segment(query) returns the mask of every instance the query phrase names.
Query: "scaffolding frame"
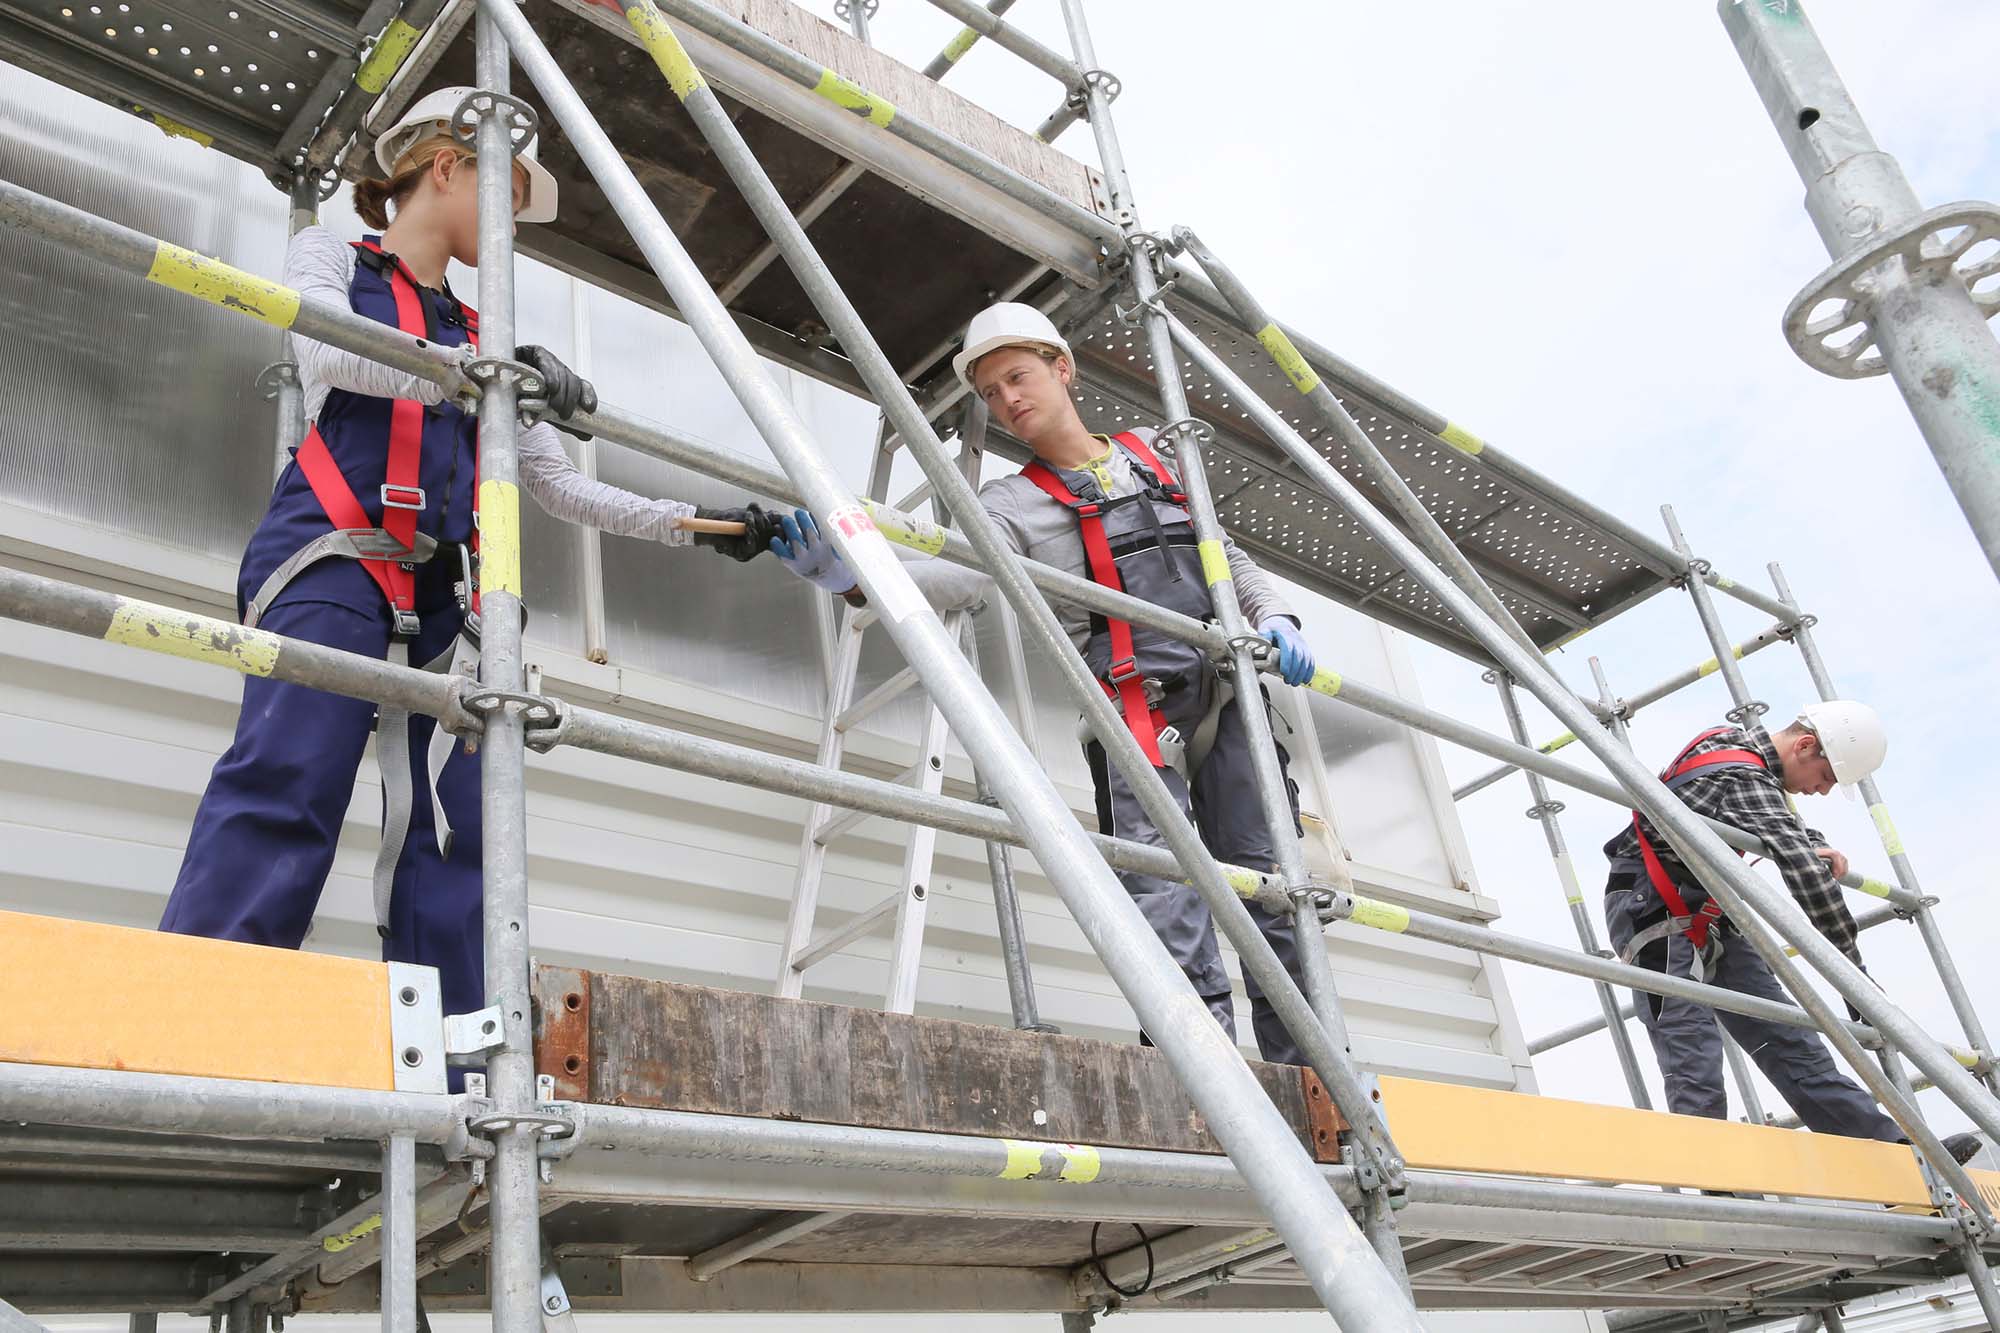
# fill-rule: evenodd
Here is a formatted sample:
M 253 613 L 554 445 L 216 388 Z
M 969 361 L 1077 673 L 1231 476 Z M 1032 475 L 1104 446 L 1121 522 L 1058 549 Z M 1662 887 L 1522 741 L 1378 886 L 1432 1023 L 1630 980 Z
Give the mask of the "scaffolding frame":
M 479 155 L 482 356 L 466 364 L 418 339 L 0 181 L 0 224 L 67 243 L 114 267 L 425 378 L 478 405 L 486 630 L 480 680 L 442 677 L 21 572 L 0 570 L 0 615 L 419 711 L 480 742 L 489 1010 L 501 1025 L 481 1087 L 463 1096 L 232 1084 L 204 1078 L 0 1064 L 0 1116 L 57 1127 L 379 1143 L 383 1327 L 415 1329 L 416 1241 L 438 1201 L 433 1149 L 487 1190 L 488 1298 L 497 1329 L 521 1333 L 570 1309 L 540 1240 L 538 1194 L 588 1141 L 767 1162 L 788 1152 L 874 1171 L 990 1175 L 992 1142 L 762 1123 L 554 1102 L 536 1082 L 529 1025 L 524 751 L 570 744 L 1031 850 L 1229 1153 L 1230 1162 L 1101 1149 L 1098 1178 L 1139 1188 L 1249 1190 L 1255 1242 L 1181 1253 L 1161 1300 L 1231 1282 L 1270 1281 L 1274 1254 L 1350 1327 L 1417 1328 L 1410 1282 L 1505 1248 L 1461 1243 L 1406 1259 L 1396 1219 L 1426 1204 L 1527 1215 L 1561 1209 L 1731 1227 L 1818 1228 L 1868 1242 L 1953 1254 L 1991 1317 L 2000 1309 L 1983 1257 L 1996 1235 L 1977 1187 L 1924 1125 L 1914 1088 L 1934 1086 L 1999 1141 L 1994 1058 L 1876 787 L 1864 788 L 1898 882 L 1847 881 L 1919 927 L 1970 1047 L 1949 1048 L 1922 1031 L 1729 852 L 1755 841 L 1692 817 L 1627 751 L 1618 732 L 1634 708 L 1720 669 L 1741 719 L 1757 713 L 1736 661 L 1782 637 L 1797 645 L 1823 697 L 1834 692 L 1803 612 L 1774 564 L 1775 598 L 1739 587 L 1692 554 L 1668 512 L 1669 543 L 1635 541 L 1690 594 L 1715 657 L 1633 700 L 1579 699 L 1553 674 L 1505 604 L 1312 369 L 1327 356 L 1279 326 L 1190 231 L 1164 238 L 1141 227 L 1109 109 L 1118 81 L 1098 67 L 1080 0 L 1060 0 L 1073 52 L 1065 59 L 998 20 L 1011 1 L 930 0 L 969 25 L 931 68 L 946 70 L 983 36 L 1065 83 L 1064 112 L 1091 122 L 1109 194 L 1107 216 L 1090 215 L 851 83 L 773 56 L 770 40 L 693 0 L 634 0 L 625 17 L 847 352 L 884 414 L 884 444 L 909 448 L 956 531 L 844 490 L 752 349 L 513 0 L 479 0 L 475 45 L 480 96 L 463 108 Z M 1324 669 L 1314 690 L 1525 769 L 1569 902 L 1580 896 L 1543 779 L 1549 778 L 1646 812 L 1798 1000 L 1796 1009 L 1597 958 L 1586 917 L 1577 914 L 1580 953 L 1517 939 L 1313 880 L 1292 835 L 1268 719 L 1239 691 L 1279 860 L 1269 870 L 1219 865 L 1200 845 L 1056 621 L 1045 596 L 1117 615 L 1200 647 L 1242 682 L 1270 669 L 1237 608 L 1226 561 L 1210 573 L 1220 624 L 1204 625 L 1011 555 L 930 423 L 954 395 L 914 396 L 869 334 L 679 40 L 667 16 L 761 57 L 871 121 L 1021 202 L 1056 211 L 1122 259 L 1120 318 L 1143 332 L 1158 368 L 1187 363 L 1227 389 L 1310 490 L 1336 503 L 1474 636 L 1493 662 L 1514 739 L 1493 736 Z M 1002 808 L 957 800 L 641 723 L 528 690 L 522 659 L 515 441 L 533 372 L 514 360 L 510 159 L 536 127 L 509 90 L 514 62 L 537 88 L 785 469 L 777 474 L 606 406 L 578 423 L 602 437 L 815 511 Z M 1477 1181 L 1406 1169 L 1353 1061 L 1324 949 L 1305 949 L 1304 987 L 1293 985 L 1250 921 L 1244 900 L 1290 913 L 1309 939 L 1327 922 L 1402 933 L 1593 979 L 1608 1023 L 1623 1032 L 1611 982 L 1819 1030 L 1912 1136 L 1938 1216 L 1861 1215 L 1812 1205 L 1591 1191 L 1539 1181 Z M 985 568 L 1168 837 L 1165 849 L 1085 834 L 888 548 L 890 543 Z M 1302 1045 L 1352 1129 L 1343 1167 L 1309 1161 L 1110 874 L 1113 867 L 1182 877 L 1198 888 Z M 334 156 L 443 4 L 408 0 L 369 50 L 314 94 L 327 119 L 289 158 L 294 231 L 327 187 Z M 1398 526 L 1161 299 L 1171 285 L 1258 342 L 1408 527 Z M 1223 538 L 1202 457 L 1208 425 L 1190 415 L 1178 374 L 1159 374 L 1164 445 L 1179 464 L 1205 555 Z M 766 1226 L 695 1258 L 703 1281 L 839 1216 L 818 1213 Z M 268 1271 L 217 1287 L 199 1302 L 245 1330 L 267 1319 Z M 1708 596 L 1712 586 L 1779 619 L 1745 645 L 1730 645 Z M 1560 489 L 1441 418 L 1426 427 L 1496 474 Z M 1515 687 L 1530 690 L 1571 731 L 1531 749 Z M 1843 1020 L 1790 960 L 1802 957 L 1862 1018 Z M 1579 742 L 1610 770 L 1611 783 L 1549 757 Z M 1723 1310 L 1763 1295 L 1725 1285 L 1688 1308 Z M 273 374 L 282 432 L 295 421 L 297 385 Z M 1835 1305 L 1799 1286 L 1806 1318 L 1838 1323 Z M 1747 60 L 1761 31 L 1722 13 Z M 1495 1285 L 1532 1264 L 1512 1259 L 1478 1269 Z M 1641 1105 L 1644 1086 L 1625 1042 L 1620 1062 Z M 1574 505 L 1631 540 L 1638 534 L 1579 499 Z M 873 0 L 843 15 L 865 41 Z M 1786 1276 L 1794 1284 L 1841 1267 L 1805 1264 Z M 1186 252 L 1209 284 L 1173 260 Z

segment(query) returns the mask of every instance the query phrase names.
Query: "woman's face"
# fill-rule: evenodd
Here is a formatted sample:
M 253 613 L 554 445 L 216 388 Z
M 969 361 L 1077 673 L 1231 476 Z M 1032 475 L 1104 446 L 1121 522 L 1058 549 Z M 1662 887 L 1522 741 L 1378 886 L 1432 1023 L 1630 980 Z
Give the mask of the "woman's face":
M 432 165 L 431 181 L 438 194 L 438 215 L 453 257 L 467 266 L 477 267 L 479 249 L 477 163 L 469 157 L 448 150 L 438 154 Z M 518 214 L 525 200 L 527 181 L 525 170 L 516 163 L 512 173 L 512 212 Z

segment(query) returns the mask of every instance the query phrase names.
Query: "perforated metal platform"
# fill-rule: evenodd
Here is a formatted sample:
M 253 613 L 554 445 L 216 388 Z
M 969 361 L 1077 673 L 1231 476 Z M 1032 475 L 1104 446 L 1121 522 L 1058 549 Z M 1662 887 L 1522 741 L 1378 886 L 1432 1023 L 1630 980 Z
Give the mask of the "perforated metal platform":
M 153 122 L 165 132 L 192 139 L 269 170 L 295 157 L 338 94 L 351 83 L 364 45 L 395 13 L 395 0 L 0 0 L 0 57 Z

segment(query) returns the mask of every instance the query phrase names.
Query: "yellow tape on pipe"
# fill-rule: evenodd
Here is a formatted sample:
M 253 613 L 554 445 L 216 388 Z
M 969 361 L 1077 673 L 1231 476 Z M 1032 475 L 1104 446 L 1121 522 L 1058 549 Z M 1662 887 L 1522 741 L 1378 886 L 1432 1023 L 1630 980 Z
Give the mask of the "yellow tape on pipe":
M 478 518 L 480 545 L 480 589 L 483 594 L 506 593 L 521 597 L 519 495 L 517 487 L 510 483 L 489 479 L 481 482 L 479 493 Z
M 626 9 L 628 22 L 659 68 L 677 97 L 683 101 L 705 86 L 704 79 L 664 17 L 649 0 L 641 0 Z
M 895 117 L 895 107 L 885 99 L 863 88 L 830 68 L 824 68 L 820 79 L 812 91 L 818 95 L 880 127 L 887 127 Z
M 367 93 L 379 95 L 413 49 L 422 34 L 420 30 L 399 17 L 389 24 L 355 74 L 355 84 Z
M 1270 323 L 1257 332 L 1256 336 L 1281 371 L 1301 394 L 1308 394 L 1320 384 L 1319 377 L 1289 338 L 1275 323 Z
M 235 268 L 218 260 L 161 240 L 146 276 L 147 280 L 246 315 L 284 330 L 296 320 L 301 302 L 297 291 Z
M 121 599 L 103 636 L 107 641 L 228 668 L 249 675 L 268 677 L 275 668 L 281 647 L 279 636 L 204 616 L 130 599 Z
M 1403 933 L 1408 927 L 1411 918 L 1407 909 L 1391 903 L 1355 896 L 1349 919 L 1356 924 L 1393 933 Z
M 1232 576 L 1223 543 L 1216 540 L 1205 540 L 1197 543 L 1205 579 L 1210 587 L 1231 580 Z

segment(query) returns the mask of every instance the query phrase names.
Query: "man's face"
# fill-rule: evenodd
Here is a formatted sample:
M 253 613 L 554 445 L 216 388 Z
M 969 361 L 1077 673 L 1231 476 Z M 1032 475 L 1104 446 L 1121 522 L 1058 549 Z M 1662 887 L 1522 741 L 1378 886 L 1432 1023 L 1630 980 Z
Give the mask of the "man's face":
M 1837 784 L 1832 766 L 1821 748 L 1819 738 L 1808 732 L 1801 732 L 1779 748 L 1783 784 L 1786 790 L 1795 794 L 1825 795 Z
M 1068 366 L 1067 359 L 1047 360 L 1037 351 L 1024 347 L 1005 347 L 982 356 L 973 367 L 973 385 L 995 421 L 1017 437 L 1033 446 L 1036 438 L 1065 423 L 1072 409 L 1063 372 Z

